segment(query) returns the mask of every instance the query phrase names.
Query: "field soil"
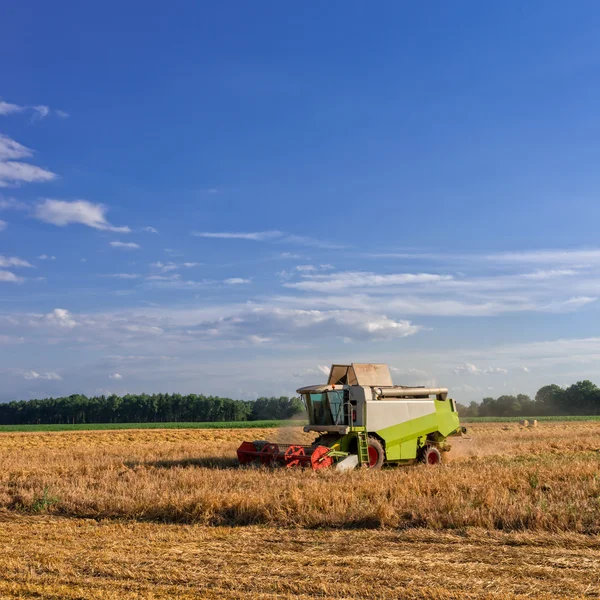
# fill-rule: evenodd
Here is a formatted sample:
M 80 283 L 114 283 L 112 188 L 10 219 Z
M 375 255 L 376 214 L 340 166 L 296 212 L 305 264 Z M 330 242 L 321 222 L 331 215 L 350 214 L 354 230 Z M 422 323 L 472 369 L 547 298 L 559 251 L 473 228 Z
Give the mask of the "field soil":
M 503 598 L 585 598 L 600 597 L 600 422 L 548 423 L 525 429 L 514 423 L 472 424 L 467 439 L 456 439 L 445 463 L 437 467 L 409 466 L 346 473 L 236 467 L 235 450 L 242 440 L 309 441 L 300 430 L 147 430 L 0 434 L 0 598 Z

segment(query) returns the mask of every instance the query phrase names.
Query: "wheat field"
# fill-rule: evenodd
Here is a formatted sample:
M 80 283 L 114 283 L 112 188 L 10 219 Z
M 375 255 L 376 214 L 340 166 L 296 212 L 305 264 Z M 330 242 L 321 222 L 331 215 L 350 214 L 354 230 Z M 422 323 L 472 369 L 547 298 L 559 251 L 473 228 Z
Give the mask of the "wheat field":
M 517 424 L 487 423 L 470 425 L 468 437 L 455 440 L 445 463 L 437 467 L 407 466 L 345 473 L 262 467 L 238 468 L 234 451 L 243 439 L 308 442 L 311 438 L 298 429 L 90 431 L 0 434 L 0 598 L 318 598 L 514 598 L 599 597 L 600 588 L 600 422 L 550 423 L 524 429 Z

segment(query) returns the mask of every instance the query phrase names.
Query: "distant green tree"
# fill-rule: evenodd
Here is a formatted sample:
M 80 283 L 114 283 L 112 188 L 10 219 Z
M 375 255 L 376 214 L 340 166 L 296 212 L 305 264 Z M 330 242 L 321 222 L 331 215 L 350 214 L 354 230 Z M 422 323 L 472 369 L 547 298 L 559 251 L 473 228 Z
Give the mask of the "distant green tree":
M 208 422 L 241 421 L 252 419 L 288 419 L 304 412 L 304 405 L 300 399 L 284 397 L 262 398 L 254 402 L 191 394 L 184 396 L 180 394 L 157 394 L 151 395 L 143 394 L 128 394 L 122 397 L 115 395 L 88 398 L 81 394 L 74 394 L 68 397 L 0 403 L 0 424 L 36 424 L 43 423 L 52 424 L 75 423 L 162 422 L 175 421 Z
M 550 384 L 539 389 L 535 397 L 535 404 L 539 415 L 557 414 L 558 408 L 557 403 L 559 396 L 563 391 L 561 387 L 555 384 Z

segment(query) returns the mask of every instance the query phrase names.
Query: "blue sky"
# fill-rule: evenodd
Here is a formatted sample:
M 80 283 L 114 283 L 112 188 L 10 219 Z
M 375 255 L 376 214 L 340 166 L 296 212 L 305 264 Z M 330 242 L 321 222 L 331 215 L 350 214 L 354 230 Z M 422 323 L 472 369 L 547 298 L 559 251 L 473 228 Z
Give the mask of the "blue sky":
M 426 7 L 396 2 L 307 2 L 292 6 L 281 2 L 61 3 L 8 1 L 0 25 L 0 239 L 0 401 L 71 393 L 202 392 L 245 398 L 293 393 L 298 386 L 322 381 L 330 362 L 388 362 L 396 383 L 447 385 L 461 402 L 522 391 L 531 394 L 548 382 L 566 385 L 585 377 L 600 382 L 598 194 L 600 137 L 600 8 L 595 2 L 506 4 L 431 2 Z

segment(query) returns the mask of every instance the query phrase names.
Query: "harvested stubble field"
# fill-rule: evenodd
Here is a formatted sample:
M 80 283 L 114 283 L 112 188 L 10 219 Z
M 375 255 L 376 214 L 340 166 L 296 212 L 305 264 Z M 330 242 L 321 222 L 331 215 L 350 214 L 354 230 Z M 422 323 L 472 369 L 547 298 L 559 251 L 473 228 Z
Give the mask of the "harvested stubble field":
M 472 424 L 469 439 L 457 440 L 447 462 L 439 467 L 412 466 L 346 473 L 236 467 L 235 449 L 243 439 L 307 440 L 299 430 L 154 430 L 0 434 L 0 597 L 87 598 L 315 598 L 516 598 L 599 597 L 600 589 L 600 422 L 549 422 L 526 430 L 513 423 Z

